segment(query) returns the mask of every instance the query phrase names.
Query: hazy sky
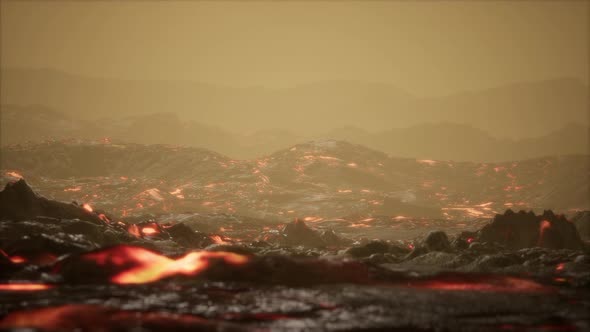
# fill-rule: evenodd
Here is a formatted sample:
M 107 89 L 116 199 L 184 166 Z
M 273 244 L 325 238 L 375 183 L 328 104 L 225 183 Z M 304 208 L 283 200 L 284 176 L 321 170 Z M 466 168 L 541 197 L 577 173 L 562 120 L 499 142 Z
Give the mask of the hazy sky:
M 282 87 L 323 80 L 353 80 L 390 83 L 417 95 L 439 95 L 466 89 L 478 89 L 512 82 L 545 79 L 565 76 L 579 78 L 588 83 L 589 5 L 588 1 L 499 1 L 414 1 L 386 1 L 291 1 L 269 2 L 143 1 L 119 3 L 114 1 L 68 2 L 46 1 L 1 1 L 1 66 L 48 67 L 87 75 L 137 79 L 189 80 L 236 86 L 259 85 L 269 87 Z

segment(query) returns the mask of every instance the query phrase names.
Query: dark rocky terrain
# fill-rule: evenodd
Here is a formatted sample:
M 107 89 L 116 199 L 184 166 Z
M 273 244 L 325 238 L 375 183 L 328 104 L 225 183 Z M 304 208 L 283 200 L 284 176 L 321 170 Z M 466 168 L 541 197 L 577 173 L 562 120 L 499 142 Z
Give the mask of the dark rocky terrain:
M 584 170 L 588 157 L 549 158 L 497 164 L 458 163 L 391 158 L 379 152 L 341 142 L 327 141 L 299 145 L 255 161 L 236 161 L 208 151 L 175 147 L 76 143 L 54 143 L 3 149 L 4 190 L 0 194 L 0 328 L 7 330 L 29 327 L 45 331 L 75 330 L 290 330 L 567 331 L 590 329 L 590 251 L 587 239 L 587 213 L 584 199 L 589 183 L 570 175 Z

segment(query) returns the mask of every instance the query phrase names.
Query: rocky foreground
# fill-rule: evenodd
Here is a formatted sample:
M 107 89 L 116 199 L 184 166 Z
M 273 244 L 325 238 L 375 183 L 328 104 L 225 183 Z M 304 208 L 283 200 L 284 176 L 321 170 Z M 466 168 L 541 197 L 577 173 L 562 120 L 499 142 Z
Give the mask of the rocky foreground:
M 590 249 L 581 231 L 588 229 L 588 213 L 579 213 L 573 222 L 551 211 L 540 214 L 508 211 L 497 215 L 478 230 L 459 232 L 451 236 L 443 231 L 432 231 L 418 238 L 401 241 L 373 240 L 344 235 L 327 228 L 318 229 L 300 219 L 283 225 L 257 220 L 237 220 L 224 216 L 200 216 L 216 227 L 196 229 L 191 223 L 175 220 L 117 220 L 107 212 L 85 204 L 59 202 L 38 196 L 24 180 L 8 183 L 0 197 L 0 329 L 10 330 L 25 327 L 50 331 L 75 330 L 258 330 L 440 330 L 481 331 L 492 330 L 569 331 L 590 329 Z M 223 227 L 233 229 L 233 238 L 216 231 Z

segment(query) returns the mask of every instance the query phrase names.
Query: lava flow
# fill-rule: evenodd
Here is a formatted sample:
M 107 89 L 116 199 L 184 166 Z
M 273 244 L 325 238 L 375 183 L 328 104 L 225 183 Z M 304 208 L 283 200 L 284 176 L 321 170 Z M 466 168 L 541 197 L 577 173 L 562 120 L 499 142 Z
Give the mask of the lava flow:
M 111 282 L 118 284 L 137 284 L 154 282 L 168 277 L 180 275 L 189 276 L 195 276 L 209 267 L 212 261 L 216 260 L 220 260 L 227 264 L 236 265 L 241 265 L 248 262 L 248 257 L 228 252 L 208 252 L 204 251 L 196 252 L 191 252 L 177 259 L 170 258 L 140 247 L 126 246 L 117 246 L 96 252 L 85 254 L 82 259 L 93 262 L 101 266 L 110 266 L 119 267 L 120 271 L 111 277 Z
M 0 284 L 0 291 L 10 291 L 8 292 L 17 291 L 36 291 L 47 290 L 53 288 L 53 286 L 48 284 L 36 283 L 10 283 L 6 284 Z

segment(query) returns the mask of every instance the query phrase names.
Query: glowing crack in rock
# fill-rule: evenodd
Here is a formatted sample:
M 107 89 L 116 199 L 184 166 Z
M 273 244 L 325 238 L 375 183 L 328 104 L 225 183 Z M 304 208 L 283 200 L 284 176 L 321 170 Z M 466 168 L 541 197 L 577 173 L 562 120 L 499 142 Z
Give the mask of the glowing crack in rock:
M 454 278 L 450 277 L 416 281 L 411 282 L 407 285 L 411 288 L 430 289 L 445 291 L 464 291 L 487 292 L 518 293 L 552 292 L 554 289 L 548 286 L 540 284 L 534 281 L 516 277 L 504 276 L 496 276 L 492 275 L 488 276 L 484 275 L 468 279 Z
M 51 285 L 39 283 L 9 283 L 7 284 L 0 284 L 0 291 L 38 291 L 47 290 L 53 288 L 53 286 Z

